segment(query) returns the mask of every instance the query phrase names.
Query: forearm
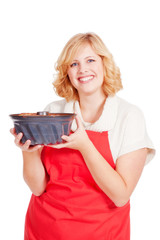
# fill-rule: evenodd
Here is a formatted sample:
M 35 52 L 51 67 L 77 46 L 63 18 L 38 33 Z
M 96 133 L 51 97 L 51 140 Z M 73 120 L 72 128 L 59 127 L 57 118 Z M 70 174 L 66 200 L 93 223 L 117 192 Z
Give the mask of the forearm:
M 92 176 L 97 184 L 104 192 L 117 206 L 124 205 L 129 199 L 129 192 L 127 191 L 127 187 L 124 180 L 123 179 L 108 163 L 101 155 L 97 150 L 92 143 L 93 142 L 91 142 L 84 146 L 87 146 L 81 150 L 81 153 L 85 161 L 88 168 L 92 175 Z
M 40 153 L 39 151 L 31 152 L 27 152 L 23 151 L 23 176 L 25 181 L 33 193 L 33 194 L 37 196 L 41 195 L 44 191 L 46 187 L 47 181 L 47 177 L 45 169 L 42 162 L 40 158 Z
M 116 206 L 121 206 L 125 205 L 128 201 L 140 177 L 145 164 L 146 159 L 148 150 L 144 148 L 130 152 L 119 157 L 116 162 L 116 167 L 114 170 L 98 151 L 95 147 L 92 142 L 89 138 L 78 116 L 76 117 L 77 125 L 77 129 L 74 133 L 69 136 L 62 136 L 62 139 L 66 141 L 65 143 L 54 145 L 52 147 L 59 149 L 64 147 L 74 149 L 80 151 L 89 170 L 92 176 L 97 184 L 108 197 L 114 202 Z

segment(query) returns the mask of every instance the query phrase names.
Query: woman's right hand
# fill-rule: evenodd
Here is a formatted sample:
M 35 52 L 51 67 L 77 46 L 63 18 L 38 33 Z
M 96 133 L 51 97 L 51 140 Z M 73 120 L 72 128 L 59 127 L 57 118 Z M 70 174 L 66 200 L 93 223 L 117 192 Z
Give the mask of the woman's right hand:
M 41 148 L 42 146 L 43 145 L 39 145 L 31 146 L 31 140 L 27 140 L 24 144 L 22 143 L 21 142 L 22 136 L 23 138 L 23 133 L 16 134 L 15 128 L 11 128 L 13 129 L 10 129 L 11 134 L 15 137 L 15 140 L 14 141 L 16 145 L 17 146 L 23 151 L 29 152 L 33 152 Z

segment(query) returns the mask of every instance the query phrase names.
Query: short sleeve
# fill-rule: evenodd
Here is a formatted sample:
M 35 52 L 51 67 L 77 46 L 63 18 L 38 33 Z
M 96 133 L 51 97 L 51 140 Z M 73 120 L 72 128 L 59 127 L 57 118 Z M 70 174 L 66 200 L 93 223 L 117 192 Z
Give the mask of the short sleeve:
M 121 156 L 125 154 L 142 148 L 146 148 L 148 149 L 148 153 L 147 157 L 146 162 L 147 163 L 152 159 L 155 154 L 155 150 L 152 142 L 147 133 L 145 120 L 142 111 L 138 108 L 136 107 L 129 111 L 129 112 L 125 120 L 125 126 L 124 126 L 122 142 L 119 154 L 117 155 Z

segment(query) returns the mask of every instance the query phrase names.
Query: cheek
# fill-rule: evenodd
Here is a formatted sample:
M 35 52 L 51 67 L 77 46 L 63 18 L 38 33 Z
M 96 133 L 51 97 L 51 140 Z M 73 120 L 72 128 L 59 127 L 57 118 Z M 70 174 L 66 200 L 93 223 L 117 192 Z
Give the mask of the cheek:
M 73 84 L 74 78 L 73 74 L 69 73 L 68 72 L 68 77 L 71 83 Z
M 72 80 L 72 75 L 71 71 L 68 71 L 67 74 L 70 81 Z
M 68 77 L 72 85 L 75 87 L 75 75 L 73 71 L 71 72 L 72 71 L 68 71 Z
M 68 76 L 70 80 L 74 79 L 75 74 L 73 70 L 74 69 L 70 69 L 69 71 L 68 69 Z
M 100 65 L 97 69 L 97 71 L 99 74 L 99 78 L 101 81 L 102 83 L 104 79 L 104 68 L 101 66 Z

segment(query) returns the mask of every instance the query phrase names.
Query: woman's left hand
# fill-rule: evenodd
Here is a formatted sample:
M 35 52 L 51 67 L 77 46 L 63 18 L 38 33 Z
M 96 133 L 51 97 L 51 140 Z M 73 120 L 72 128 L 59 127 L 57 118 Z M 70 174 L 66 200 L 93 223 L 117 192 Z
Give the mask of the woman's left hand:
M 67 142 L 59 144 L 52 145 L 48 145 L 48 146 L 59 149 L 64 148 L 69 148 L 77 150 L 81 151 L 80 152 L 86 148 L 86 145 L 90 143 L 90 140 L 88 136 L 80 119 L 79 116 L 76 116 L 75 118 L 77 125 L 77 129 L 74 133 L 69 136 L 63 135 L 61 138 L 65 141 Z

